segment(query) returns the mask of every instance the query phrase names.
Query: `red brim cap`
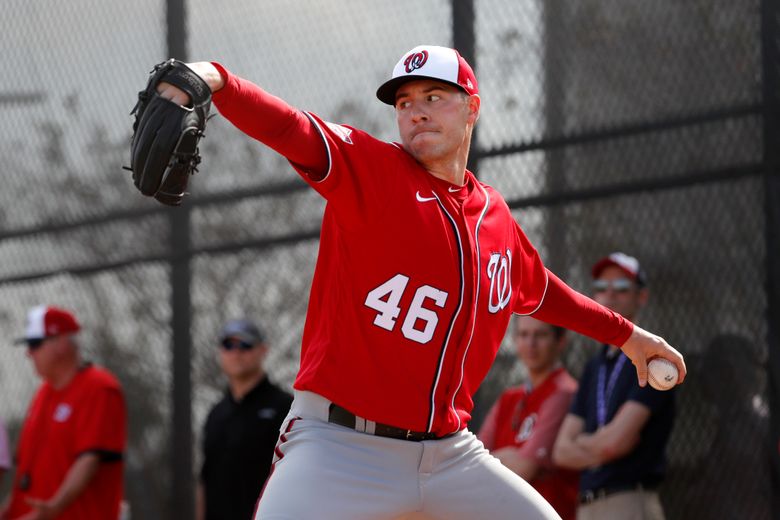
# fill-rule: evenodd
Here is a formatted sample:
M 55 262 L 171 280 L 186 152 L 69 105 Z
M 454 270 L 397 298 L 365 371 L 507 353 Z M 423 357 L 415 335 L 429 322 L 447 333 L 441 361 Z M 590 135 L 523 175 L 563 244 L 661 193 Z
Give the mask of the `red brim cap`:
M 478 84 L 472 68 L 460 54 L 454 49 L 439 46 L 421 45 L 410 50 L 400 59 L 394 68 L 391 78 L 379 87 L 376 93 L 378 99 L 387 104 L 394 105 L 396 92 L 400 86 L 409 81 L 424 79 L 438 80 L 452 85 L 461 89 L 470 95 L 478 94 Z
M 628 275 L 633 280 L 638 284 L 643 286 L 646 282 L 646 278 L 638 260 L 634 257 L 625 254 L 621 252 L 615 252 L 597 261 L 593 266 L 591 270 L 591 274 L 594 279 L 599 277 L 604 269 L 609 266 L 614 266 L 620 269 Z

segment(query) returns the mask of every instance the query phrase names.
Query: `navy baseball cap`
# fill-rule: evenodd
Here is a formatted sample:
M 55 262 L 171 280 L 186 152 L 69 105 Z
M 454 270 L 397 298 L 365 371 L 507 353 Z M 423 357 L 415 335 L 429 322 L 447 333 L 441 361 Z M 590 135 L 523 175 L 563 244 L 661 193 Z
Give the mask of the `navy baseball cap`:
M 228 321 L 224 326 L 219 337 L 219 341 L 221 342 L 228 338 L 238 338 L 252 345 L 265 342 L 265 336 L 258 326 L 246 319 Z
M 445 47 L 429 45 L 421 45 L 412 49 L 403 55 L 395 66 L 390 79 L 381 85 L 376 93 L 379 100 L 389 105 L 395 105 L 395 98 L 396 92 L 401 85 L 409 81 L 421 79 L 431 79 L 441 81 L 456 86 L 470 95 L 478 94 L 478 84 L 472 68 L 460 54 L 454 49 Z
M 627 274 L 631 279 L 635 281 L 638 286 L 643 287 L 646 285 L 646 276 L 637 259 L 622 252 L 614 252 L 600 259 L 593 266 L 591 272 L 594 279 L 598 278 L 603 270 L 609 266 L 613 266 L 617 267 Z

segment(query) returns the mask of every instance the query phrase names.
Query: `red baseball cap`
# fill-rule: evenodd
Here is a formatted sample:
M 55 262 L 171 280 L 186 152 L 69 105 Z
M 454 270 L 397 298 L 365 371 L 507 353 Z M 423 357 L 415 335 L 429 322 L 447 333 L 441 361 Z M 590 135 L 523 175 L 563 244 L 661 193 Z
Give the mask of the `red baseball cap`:
M 428 45 L 420 45 L 405 53 L 394 67 L 391 78 L 379 87 L 376 93 L 378 99 L 389 105 L 395 105 L 395 95 L 397 90 L 404 82 L 420 79 L 430 79 L 442 81 L 460 88 L 469 95 L 478 94 L 478 84 L 472 68 L 460 54 L 454 49 L 445 47 Z
M 646 282 L 646 278 L 645 274 L 636 258 L 621 252 L 614 252 L 609 255 L 598 260 L 593 266 L 591 272 L 594 279 L 598 278 L 603 270 L 609 266 L 613 266 L 617 267 L 623 271 L 640 286 L 645 286 Z
M 57 307 L 44 305 L 35 307 L 28 312 L 24 338 L 17 339 L 16 343 L 25 343 L 31 340 L 40 340 L 59 335 L 74 333 L 79 331 L 81 327 L 74 315 L 70 312 L 64 309 Z

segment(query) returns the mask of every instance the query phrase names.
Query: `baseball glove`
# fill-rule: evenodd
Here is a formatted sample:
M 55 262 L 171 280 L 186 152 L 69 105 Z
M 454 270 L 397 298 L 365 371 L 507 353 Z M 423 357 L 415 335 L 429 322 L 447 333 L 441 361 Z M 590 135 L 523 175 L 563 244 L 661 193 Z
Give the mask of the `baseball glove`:
M 202 78 L 180 61 L 170 59 L 155 66 L 152 71 L 145 90 L 138 92 L 138 102 L 130 114 L 135 116 L 131 146 L 131 162 L 130 169 L 135 186 L 146 196 L 151 196 L 166 205 L 179 206 L 183 200 L 190 176 L 195 172 L 200 161 L 198 142 L 203 137 L 211 103 L 211 90 Z M 162 97 L 155 91 L 160 82 L 167 82 L 185 91 L 191 98 L 190 104 L 184 107 Z

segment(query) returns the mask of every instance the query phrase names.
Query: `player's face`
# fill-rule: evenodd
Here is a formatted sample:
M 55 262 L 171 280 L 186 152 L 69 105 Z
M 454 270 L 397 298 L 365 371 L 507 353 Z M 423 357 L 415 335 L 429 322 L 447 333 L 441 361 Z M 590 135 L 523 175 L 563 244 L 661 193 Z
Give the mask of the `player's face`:
M 60 364 L 64 354 L 64 349 L 67 345 L 67 338 L 64 336 L 55 336 L 44 340 L 34 346 L 28 346 L 28 355 L 31 359 L 35 369 L 39 376 L 45 379 L 49 378 L 56 372 L 57 368 Z
M 515 333 L 515 340 L 518 356 L 530 373 L 535 374 L 545 373 L 552 369 L 558 362 L 565 346 L 565 337 L 556 338 L 554 329 L 551 325 L 527 316 L 522 316 L 517 318 Z
M 479 96 L 469 96 L 454 86 L 438 81 L 423 79 L 403 84 L 397 91 L 395 105 L 400 137 L 404 148 L 419 162 L 425 167 L 455 158 L 464 147 L 468 150 L 472 127 L 478 117 L 479 107 Z
M 237 338 L 229 338 L 219 346 L 219 354 L 220 364 L 224 373 L 228 378 L 235 379 L 246 379 L 254 376 L 262 370 L 262 362 L 267 351 L 267 347 L 261 344 L 250 345 Z
M 594 281 L 593 296 L 594 300 L 630 320 L 634 320 L 647 299 L 647 289 L 639 287 L 623 270 L 615 266 L 609 266 L 604 268 L 597 280 Z

